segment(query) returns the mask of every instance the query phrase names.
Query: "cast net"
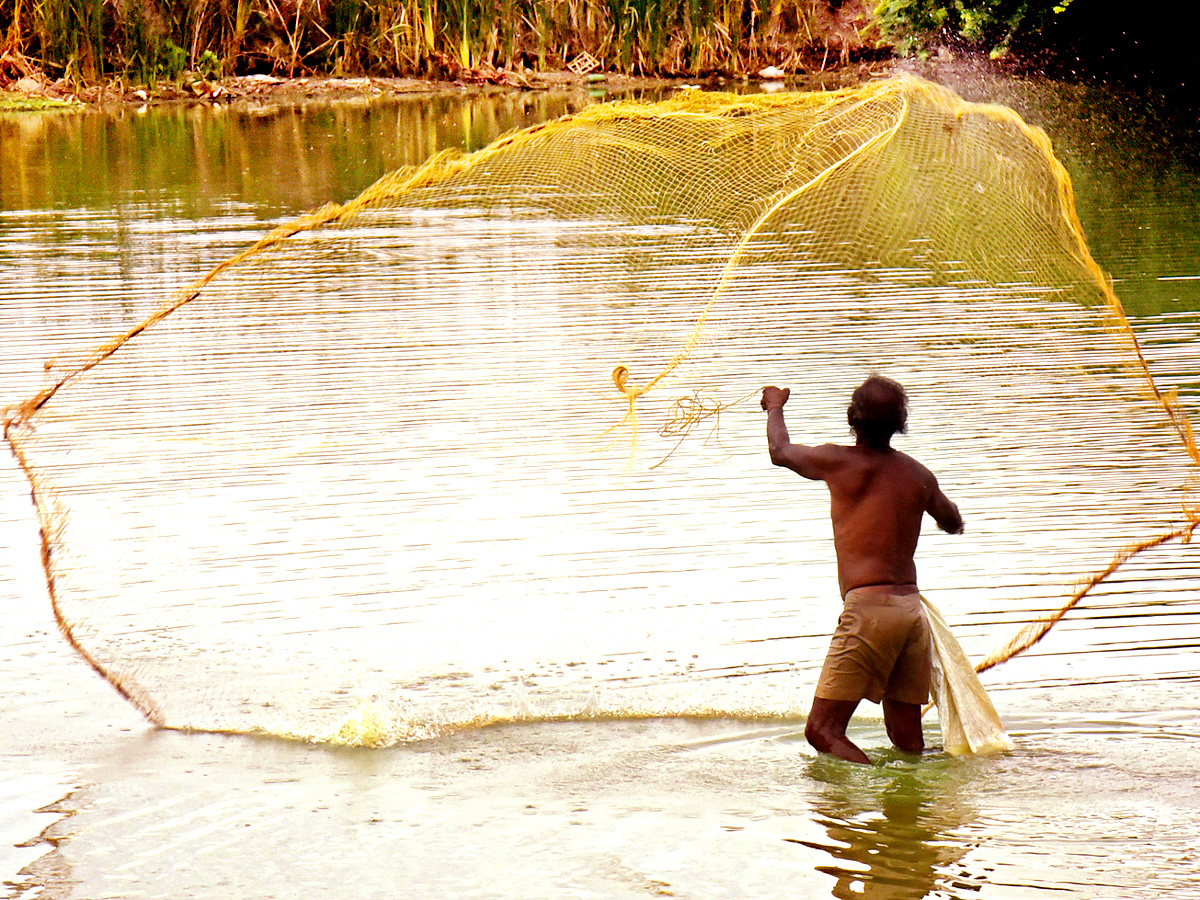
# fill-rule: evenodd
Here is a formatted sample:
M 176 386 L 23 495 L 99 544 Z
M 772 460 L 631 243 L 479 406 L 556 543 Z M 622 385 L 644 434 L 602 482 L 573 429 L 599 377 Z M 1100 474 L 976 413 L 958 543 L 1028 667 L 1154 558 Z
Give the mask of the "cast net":
M 471 156 L 444 152 L 421 167 L 390 173 L 354 199 L 286 224 L 166 301 L 148 320 L 78 359 L 57 362 L 46 390 L 6 414 L 5 434 L 33 484 L 52 599 L 63 633 L 90 664 L 159 725 L 381 744 L 486 722 L 602 716 L 730 715 L 789 716 L 805 711 L 838 608 L 825 491 L 769 466 L 756 395 L 766 382 L 792 386 L 788 417 L 794 441 L 844 440 L 847 396 L 866 373 L 880 370 L 909 388 L 913 433 L 900 445 L 931 467 L 967 517 L 966 536 L 926 535 L 919 558 L 923 582 L 981 669 L 1028 648 L 1073 606 L 1175 601 L 1169 584 L 1197 518 L 1185 495 L 1197 449 L 1178 399 L 1157 389 L 1115 295 L 1085 248 L 1066 175 L 1044 135 L 1004 108 L 968 104 L 933 84 L 905 77 L 833 93 L 739 96 L 688 91 L 658 104 L 614 102 L 508 136 Z M 1063 627 L 1018 682 L 1048 684 L 1122 666 L 1121 647 Z

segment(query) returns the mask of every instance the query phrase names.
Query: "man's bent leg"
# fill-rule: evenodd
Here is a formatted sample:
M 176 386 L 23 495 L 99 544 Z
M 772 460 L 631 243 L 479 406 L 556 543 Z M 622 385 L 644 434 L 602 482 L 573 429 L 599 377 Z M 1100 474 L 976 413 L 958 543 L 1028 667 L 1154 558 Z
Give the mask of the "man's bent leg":
M 869 765 L 870 760 L 865 753 L 846 737 L 846 728 L 860 700 L 837 700 L 815 697 L 808 718 L 805 731 L 806 740 L 819 752 L 832 754 L 846 760 Z
M 921 705 L 888 698 L 884 698 L 882 702 L 886 731 L 894 746 L 904 752 L 920 754 L 924 749 L 924 741 L 921 723 Z

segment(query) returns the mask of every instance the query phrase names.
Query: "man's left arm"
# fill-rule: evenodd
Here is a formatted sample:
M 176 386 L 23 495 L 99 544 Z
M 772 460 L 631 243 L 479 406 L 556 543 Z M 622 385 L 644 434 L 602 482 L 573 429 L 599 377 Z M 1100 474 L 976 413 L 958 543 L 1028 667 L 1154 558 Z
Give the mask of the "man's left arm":
M 932 483 L 932 491 L 926 510 L 934 519 L 938 526 L 944 531 L 951 534 L 962 534 L 964 530 L 964 522 L 958 507 L 942 492 L 935 477 L 931 473 L 929 477 Z

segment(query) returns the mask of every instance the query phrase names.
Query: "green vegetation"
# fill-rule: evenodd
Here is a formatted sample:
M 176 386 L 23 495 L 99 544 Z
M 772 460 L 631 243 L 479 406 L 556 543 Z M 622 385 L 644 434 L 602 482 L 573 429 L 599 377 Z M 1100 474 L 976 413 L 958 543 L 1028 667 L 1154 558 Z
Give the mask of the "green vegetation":
M 186 71 L 209 79 L 232 74 L 408 75 L 451 79 L 472 71 L 563 68 L 579 58 L 594 60 L 599 70 L 645 75 L 740 74 L 771 65 L 790 71 L 809 71 L 858 56 L 923 54 L 936 45 L 969 46 L 1003 56 L 1015 42 L 1036 37 L 1072 0 L 0 0 L 0 82 L 4 81 L 6 61 L 26 61 L 49 76 L 77 85 L 115 79 L 142 84 L 179 79 Z
M 79 103 L 57 99 L 19 94 L 6 95 L 0 92 L 0 113 L 13 112 L 34 112 L 57 109 L 79 109 Z
M 876 50 L 868 0 L 847 0 L 833 7 L 823 0 L 544 0 L 85 0 L 0 0 L 0 52 L 28 60 L 50 76 L 84 84 L 114 77 L 143 83 L 176 78 L 185 70 L 211 76 L 258 73 L 292 76 L 310 73 L 455 77 L 465 70 L 562 68 L 587 53 L 602 70 L 641 74 L 740 73 L 773 65 L 793 70 Z M 829 22 L 841 27 L 831 42 Z
M 994 56 L 1003 56 L 1016 40 L 1034 38 L 1052 21 L 1053 17 L 1065 11 L 1073 0 L 881 0 L 876 10 L 882 36 L 893 43 L 898 55 L 921 54 L 932 44 L 949 42 L 987 50 Z

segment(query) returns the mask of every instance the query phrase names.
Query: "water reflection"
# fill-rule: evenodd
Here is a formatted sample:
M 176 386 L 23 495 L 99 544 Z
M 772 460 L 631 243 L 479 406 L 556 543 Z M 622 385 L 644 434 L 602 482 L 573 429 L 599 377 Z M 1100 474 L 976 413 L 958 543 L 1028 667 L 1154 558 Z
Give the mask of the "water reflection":
M 949 896 L 961 896 L 960 889 L 979 890 L 978 880 L 961 865 L 975 843 L 963 837 L 964 826 L 972 823 L 977 811 L 964 799 L 966 783 L 970 780 L 970 766 L 962 761 L 928 756 L 917 762 L 897 758 L 865 771 L 821 756 L 809 762 L 807 770 L 813 782 L 813 820 L 827 831 L 829 841 L 791 840 L 830 855 L 833 861 L 816 866 L 816 870 L 836 879 L 831 895 L 842 900 L 920 900 L 938 891 Z
M 15 210 L 136 207 L 152 215 L 195 220 L 225 214 L 231 207 L 249 210 L 258 217 L 307 211 L 330 201 L 349 199 L 387 171 L 420 163 L 444 148 L 479 149 L 504 133 L 573 112 L 592 100 L 577 93 L 540 92 L 487 95 L 448 94 L 404 96 L 370 102 L 316 102 L 284 106 L 212 105 L 108 113 L 68 112 L 40 115 L 0 114 L 0 209 Z

